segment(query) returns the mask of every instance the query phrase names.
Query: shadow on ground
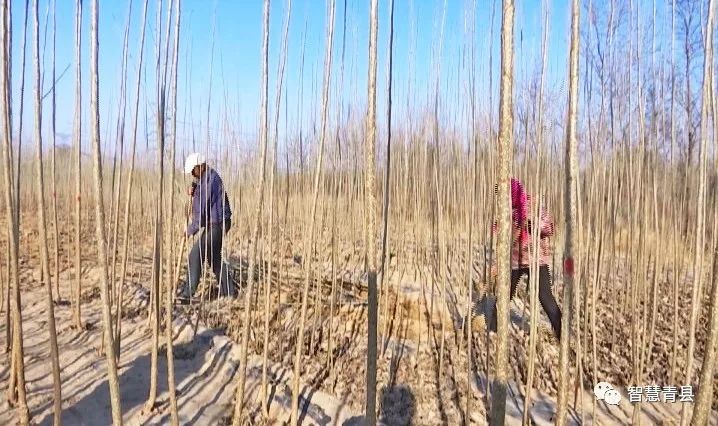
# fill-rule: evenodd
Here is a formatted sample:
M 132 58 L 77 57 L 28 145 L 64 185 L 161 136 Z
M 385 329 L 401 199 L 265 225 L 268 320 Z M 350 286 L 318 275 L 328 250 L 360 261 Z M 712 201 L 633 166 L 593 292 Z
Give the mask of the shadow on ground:
M 380 411 L 378 419 L 378 423 L 384 425 L 401 426 L 414 424 L 414 418 L 416 414 L 416 400 L 414 395 L 409 386 L 403 385 L 396 385 L 394 386 L 384 386 L 380 392 Z M 343 426 L 364 426 L 365 420 L 364 416 L 355 416 L 343 422 Z
M 68 425 L 83 424 L 89 418 L 94 418 L 93 424 L 111 424 L 111 406 L 108 382 L 106 378 L 89 393 L 77 401 L 73 402 L 76 395 L 63 395 L 63 404 L 62 423 Z M 121 391 L 123 416 L 133 412 L 142 407 L 146 401 L 150 384 L 150 375 L 151 355 L 148 353 L 132 360 L 130 366 L 125 366 L 119 378 L 119 384 Z M 216 331 L 206 330 L 196 336 L 193 341 L 175 345 L 174 350 L 176 358 L 176 364 L 203 359 L 212 344 L 212 338 L 216 335 Z M 158 396 L 167 392 L 167 379 L 166 374 L 167 368 L 166 357 L 162 348 L 158 356 L 158 370 L 159 374 L 157 392 Z M 191 375 L 198 373 L 190 368 L 176 368 L 175 375 L 175 381 L 178 385 Z M 106 362 L 104 357 L 98 357 L 89 367 L 96 369 L 106 369 Z M 48 426 L 52 424 L 52 412 L 36 423 L 42 426 Z M 159 406 L 167 403 L 158 397 L 157 401 Z M 202 363 L 192 363 L 201 369 Z M 182 390 L 187 393 L 187 388 Z

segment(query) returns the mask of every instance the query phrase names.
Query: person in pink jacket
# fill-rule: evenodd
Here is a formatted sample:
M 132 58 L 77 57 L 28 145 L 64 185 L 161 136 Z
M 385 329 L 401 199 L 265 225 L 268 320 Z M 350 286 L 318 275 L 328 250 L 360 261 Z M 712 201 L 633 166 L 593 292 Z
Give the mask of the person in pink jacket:
M 511 187 L 512 216 L 511 249 L 511 280 L 510 299 L 514 297 L 518 283 L 522 277 L 526 276 L 527 288 L 530 278 L 530 266 L 532 255 L 531 237 L 532 233 L 532 225 L 530 217 L 530 199 L 519 179 L 511 178 Z M 554 226 L 552 217 L 544 206 L 539 213 L 539 228 L 538 261 L 539 265 L 538 296 L 540 304 L 548 317 L 556 337 L 560 340 L 561 332 L 561 312 L 551 291 L 552 283 L 552 277 L 549 265 L 551 257 L 550 237 L 554 236 Z M 478 304 L 484 306 L 483 312 L 487 314 L 488 327 L 490 331 L 496 331 L 496 315 L 495 298 L 490 303 L 485 295 Z M 492 227 L 492 231 L 496 232 L 496 222 Z M 495 265 L 492 269 L 492 275 L 495 274 Z M 480 309 L 475 305 L 475 312 Z

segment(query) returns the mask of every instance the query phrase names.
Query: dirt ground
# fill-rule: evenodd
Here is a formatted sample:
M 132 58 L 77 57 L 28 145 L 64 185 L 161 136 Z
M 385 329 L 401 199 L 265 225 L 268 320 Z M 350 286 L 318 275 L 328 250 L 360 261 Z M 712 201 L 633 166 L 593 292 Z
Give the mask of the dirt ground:
M 466 339 L 462 331 L 466 300 L 453 291 L 461 286 L 459 274 L 449 275 L 445 290 L 423 258 L 408 256 L 392 261 L 382 290 L 379 331 L 378 392 L 379 419 L 382 424 L 391 425 L 487 424 L 487 349 L 495 350 L 494 336 L 487 337 L 481 316 L 473 320 L 472 368 L 469 372 Z M 332 263 L 317 259 L 318 271 L 311 286 L 302 371 L 302 424 L 332 425 L 361 424 L 365 397 L 366 305 L 359 250 L 348 245 L 342 249 L 335 267 L 337 302 L 331 317 Z M 175 309 L 175 362 L 181 424 L 217 425 L 226 423 L 231 415 L 236 382 L 243 314 L 243 298 L 217 300 Z M 288 420 L 291 397 L 291 374 L 302 284 L 301 258 L 290 250 L 276 256 L 271 278 L 269 349 L 269 393 L 272 401 L 269 420 L 263 417 L 259 407 L 264 331 L 263 303 L 252 315 L 245 424 L 282 424 Z M 57 320 L 63 390 L 63 424 L 68 425 L 105 425 L 111 422 L 105 358 L 98 352 L 102 329 L 98 286 L 100 274 L 89 251 L 83 273 L 83 320 L 88 327 L 79 332 L 70 328 L 71 305 L 61 302 L 54 307 Z M 148 289 L 151 265 L 147 248 L 140 247 L 126 284 L 120 369 L 123 415 L 127 424 L 169 424 L 164 348 L 160 353 L 160 385 L 157 408 L 153 413 L 141 412 L 149 389 L 151 335 L 147 323 Z M 584 382 L 609 381 L 624 394 L 620 406 L 597 403 L 589 387 L 574 394 L 576 371 L 572 370 L 570 423 L 575 424 L 630 424 L 634 412 L 625 390 L 630 377 L 630 333 L 620 316 L 615 327 L 599 327 L 596 378 L 591 360 L 584 360 Z M 45 292 L 33 267 L 37 253 L 29 243 L 22 260 L 22 307 L 28 401 L 33 421 L 44 426 L 52 423 L 52 378 L 50 371 Z M 558 381 L 558 344 L 552 336 L 546 318 L 542 316 L 537 350 L 536 373 L 530 414 L 533 424 L 552 425 Z M 528 343 L 526 293 L 521 289 L 512 305 L 509 396 L 507 400 L 507 424 L 521 424 Z M 658 337 L 646 381 L 665 385 L 670 333 L 659 320 L 656 333 Z M 682 404 L 642 404 L 642 424 L 677 424 Z M 611 291 L 620 291 L 620 282 L 608 286 L 599 298 L 597 317 L 609 319 L 614 312 Z M 62 298 L 69 296 L 73 270 L 63 263 L 60 276 Z M 15 414 L 1 393 L 0 424 L 15 424 Z M 0 380 L 6 387 L 9 367 L 6 356 L 0 356 Z M 263 301 L 264 282 L 269 276 L 267 269 L 260 271 L 257 301 Z M 5 322 L 0 325 L 0 347 L 5 348 Z M 659 303 L 660 315 L 669 314 L 670 303 Z M 698 340 L 705 334 L 705 321 L 699 323 Z M 714 413 L 710 424 L 718 426 L 718 411 Z M 697 361 L 704 349 L 698 344 Z M 488 360 L 488 371 L 492 371 L 493 360 Z M 560 295 L 559 282 L 553 292 Z

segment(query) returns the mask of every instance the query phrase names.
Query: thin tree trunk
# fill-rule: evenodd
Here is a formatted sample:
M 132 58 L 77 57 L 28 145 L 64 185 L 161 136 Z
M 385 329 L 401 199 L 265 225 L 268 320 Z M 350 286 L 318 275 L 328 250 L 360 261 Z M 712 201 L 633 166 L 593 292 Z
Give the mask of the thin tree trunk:
M 529 349 L 527 373 L 527 380 L 522 421 L 524 425 L 529 425 L 532 394 L 534 379 L 538 325 L 538 278 L 540 265 L 538 261 L 540 248 L 539 239 L 539 226 L 534 226 L 531 237 L 533 253 L 532 262 L 533 268 L 530 272 L 530 324 Z M 543 94 L 545 78 L 544 79 L 547 57 L 548 11 L 548 4 L 541 2 L 544 6 L 544 11 L 542 30 L 541 60 L 540 83 L 537 102 L 538 106 L 538 115 L 535 126 L 537 145 L 535 173 L 533 177 L 535 186 L 532 192 L 538 196 L 540 192 L 540 188 L 543 133 Z M 544 200 L 539 196 L 538 208 L 531 213 L 535 224 L 540 224 Z
M 23 133 L 24 115 L 25 82 L 26 70 L 27 35 L 28 27 L 28 22 L 30 11 L 29 0 L 24 1 L 24 15 L 23 30 L 21 50 L 21 66 L 20 89 L 20 98 L 18 136 L 18 146 L 16 162 L 15 178 L 14 182 L 15 186 L 14 194 L 15 198 L 15 216 L 19 228 L 21 220 L 21 206 L 22 202 L 21 191 L 21 180 L 22 170 L 21 166 L 22 158 Z M 12 90 L 12 85 L 9 89 Z
M 269 221 L 268 231 L 269 247 L 269 261 L 268 276 L 265 280 L 264 297 L 265 297 L 264 314 L 264 333 L 263 356 L 262 378 L 261 397 L 263 413 L 266 419 L 269 414 L 269 402 L 267 398 L 267 371 L 270 327 L 270 300 L 271 284 L 273 269 L 273 260 L 274 242 L 273 238 L 274 218 L 274 198 L 276 167 L 279 135 L 279 120 L 281 108 L 283 82 L 287 56 L 289 27 L 291 20 L 292 0 L 287 0 L 286 7 L 287 7 L 284 28 L 281 51 L 280 56 L 281 60 L 278 71 L 278 76 L 276 94 L 273 138 L 272 155 L 270 162 Z
M 707 425 L 711 415 L 714 389 L 714 374 L 715 370 L 718 335 L 718 245 L 714 246 L 713 263 L 712 289 L 710 297 L 710 311 L 708 319 L 708 333 L 702 367 L 700 373 L 700 384 L 695 404 L 693 410 L 692 424 L 699 425 Z M 714 217 L 717 221 L 718 219 L 714 213 Z
M 116 353 L 119 361 L 121 345 L 121 328 L 122 306 L 124 293 L 123 289 L 126 276 L 129 243 L 130 209 L 132 201 L 132 191 L 134 174 L 137 139 L 137 134 L 140 93 L 142 70 L 144 55 L 144 46 L 148 0 L 144 0 L 142 16 L 142 24 L 141 33 L 139 41 L 139 50 L 138 69 L 135 87 L 135 98 L 132 139 L 132 144 L 124 210 L 123 239 L 123 251 L 121 264 L 118 290 L 116 320 L 116 334 L 115 338 L 116 346 Z
M 144 407 L 144 412 L 149 413 L 155 408 L 158 382 L 158 360 L 160 325 L 160 284 L 162 280 L 162 226 L 164 163 L 165 136 L 164 131 L 164 88 L 160 72 L 162 52 L 162 41 L 161 36 L 163 0 L 158 0 L 156 12 L 157 17 L 156 34 L 156 129 L 158 148 L 158 160 L 159 179 L 156 185 L 158 192 L 156 196 L 153 241 L 153 271 L 151 280 L 151 294 L 148 319 L 152 332 L 151 349 L 150 382 L 148 397 Z
M 383 196 L 383 210 L 382 243 L 380 273 L 381 275 L 379 288 L 384 289 L 384 282 L 387 271 L 386 259 L 389 240 L 389 231 L 390 193 L 391 189 L 390 185 L 392 122 L 392 68 L 393 64 L 394 8 L 394 0 L 389 0 L 389 7 L 390 12 L 389 21 L 389 28 L 387 78 L 387 135 L 386 148 L 387 150 L 385 168 Z M 383 342 L 387 340 L 387 325 L 389 321 L 387 316 L 388 308 L 388 290 L 383 295 L 382 303 L 384 304 L 383 319 L 384 317 L 382 337 L 382 354 L 386 346 Z
M 11 359 L 13 364 L 10 370 L 10 385 L 8 389 L 8 401 L 17 407 L 18 422 L 22 425 L 29 425 L 30 416 L 27 404 L 24 365 L 23 331 L 22 326 L 19 267 L 18 218 L 15 214 L 15 203 L 19 203 L 19 194 L 13 195 L 13 191 L 11 131 L 10 90 L 9 84 L 5 84 L 2 102 L 4 142 L 3 157 L 3 165 L 5 184 L 4 196 L 8 221 L 9 267 L 12 286 L 12 293 L 8 298 L 11 313 L 12 339 Z M 11 70 L 9 54 L 11 47 L 9 43 L 11 19 L 8 1 L 2 0 L 3 17 L 2 40 L 3 44 L 2 55 L 2 81 L 8 82 Z
M 75 20 L 75 42 L 76 54 L 75 58 L 76 74 L 75 97 L 74 126 L 74 138 L 76 142 L 75 183 L 75 272 L 73 321 L 74 326 L 78 331 L 83 329 L 81 313 L 81 300 L 82 284 L 81 277 L 82 273 L 81 264 L 81 221 L 82 223 L 81 198 L 82 181 L 81 177 L 82 135 L 82 75 L 81 52 L 82 0 L 76 0 Z
M 171 425 L 175 426 L 179 426 L 176 385 L 175 378 L 173 344 L 173 337 L 174 333 L 173 322 L 174 284 L 177 280 L 177 276 L 179 273 L 179 268 L 177 268 L 177 273 L 169 276 L 171 279 L 166 284 L 165 307 L 165 313 L 166 317 L 165 322 L 168 389 L 170 404 Z M 173 58 L 174 62 L 172 67 L 174 77 L 172 83 L 172 91 L 173 125 L 176 129 L 176 121 L 177 111 L 176 105 L 177 91 L 177 78 L 180 32 L 181 0 L 174 0 L 175 8 L 175 33 Z M 171 191 L 170 214 L 173 215 L 174 187 L 174 173 L 175 165 L 173 160 L 170 166 L 172 170 L 172 174 L 170 190 Z M 176 142 L 176 131 L 172 131 L 172 156 L 174 157 Z M 184 247 L 187 237 L 183 237 L 182 249 L 179 254 L 180 259 L 183 255 Z M 170 224 L 169 232 L 175 231 Z M 168 268 L 168 276 L 172 270 Z M 162 104 L 164 110 L 164 101 Z
M 467 265 L 466 269 L 467 303 L 464 324 L 466 335 L 467 365 L 466 370 L 467 378 L 465 412 L 465 425 L 470 425 L 473 403 L 473 388 L 475 377 L 474 373 L 473 334 L 472 308 L 473 304 L 475 287 L 474 282 L 474 251 L 473 247 L 474 231 L 474 217 L 476 217 L 476 200 L 478 196 L 478 140 L 476 106 L 476 75 L 474 66 L 476 58 L 476 47 L 475 43 L 476 23 L 475 19 L 477 2 L 474 0 L 471 9 L 470 31 L 466 33 L 470 39 L 470 58 L 469 97 L 468 101 L 470 106 L 469 114 L 470 138 L 470 146 L 468 159 L 471 164 L 471 186 L 467 219 L 468 236 L 466 253 Z
M 99 34 L 98 21 L 99 9 L 98 0 L 92 0 L 91 40 L 90 59 L 91 93 L 91 124 L 93 144 L 94 170 L 94 178 L 96 201 L 95 209 L 96 217 L 96 235 L 98 247 L 98 262 L 101 268 L 101 279 L 100 288 L 102 303 L 102 315 L 104 327 L 104 334 L 108 372 L 108 381 L 112 411 L 113 425 L 122 425 L 122 412 L 120 402 L 120 393 L 115 352 L 113 341 L 113 329 L 111 308 L 109 302 L 109 292 L 107 254 L 104 225 L 105 220 L 103 195 L 99 123 L 99 77 L 98 66 Z
M 21 166 L 23 138 L 25 77 L 26 63 L 26 53 L 28 18 L 30 10 L 28 0 L 24 4 L 24 15 L 21 52 L 21 64 L 19 121 L 18 132 L 18 144 L 16 166 L 14 170 L 14 181 L 15 188 L 9 192 L 14 196 L 14 213 L 17 230 L 16 238 L 18 242 L 18 251 L 20 243 L 19 232 L 21 220 L 21 207 L 22 199 L 20 190 L 21 188 Z M 16 345 L 13 342 L 13 348 L 10 373 L 10 380 L 8 400 L 11 406 L 17 402 L 18 395 L 14 392 L 20 392 L 15 390 L 18 385 L 18 360 L 20 360 L 21 367 L 24 371 L 24 361 L 19 356 Z M 9 67 L 12 67 L 12 62 L 9 60 Z M 11 84 L 8 90 L 12 91 Z M 9 135 L 12 139 L 12 130 Z M 9 49 L 13 49 L 11 43 Z M 12 120 L 12 114 L 8 120 Z M 11 143 L 11 154 L 12 152 L 12 141 Z M 21 307 L 21 302 L 17 303 Z M 7 73 L 11 74 L 11 70 Z
M 51 168 L 52 182 L 52 207 L 54 238 L 54 273 L 57 301 L 61 300 L 60 290 L 59 267 L 59 235 L 58 224 L 57 201 L 57 187 L 56 183 L 57 179 L 56 166 L 56 67 L 56 0 L 53 0 L 52 4 L 53 10 L 52 64 L 52 89 L 51 87 L 52 99 L 51 136 L 52 140 Z
M 367 114 L 365 120 L 366 133 L 365 138 L 365 207 L 367 219 L 365 229 L 367 243 L 366 247 L 367 259 L 368 293 L 368 332 L 366 370 L 366 400 L 365 421 L 367 425 L 374 426 L 376 422 L 376 392 L 377 370 L 377 299 L 376 228 L 375 148 L 376 140 L 376 94 L 377 68 L 378 0 L 371 0 L 369 23 L 370 28 L 368 60 L 368 97 Z
M 2 88 L 2 100 L 4 119 L 7 119 L 7 125 L 10 129 L 7 134 L 12 135 L 12 118 L 11 73 L 10 68 L 12 63 L 11 52 L 12 39 L 11 10 L 11 3 L 3 3 L 1 21 L 2 19 L 2 36 L 4 50 L 3 63 L 2 62 L 4 76 Z M 7 220 L 6 221 L 7 226 L 6 253 L 5 259 L 6 263 L 6 284 L 4 296 L 4 301 L 6 332 L 5 352 L 10 354 L 12 342 L 11 330 L 12 330 L 10 301 L 12 288 L 11 279 L 10 241 L 9 234 L 14 231 L 10 226 L 9 215 L 13 214 L 12 210 L 6 209 Z M 13 184 L 9 183 L 6 189 L 10 193 L 12 201 L 14 196 L 11 190 Z M 12 145 L 10 145 L 10 158 L 12 163 Z M 5 129 L 2 128 L 3 136 L 5 136 Z M 11 360 L 15 358 L 10 355 Z
M 296 426 L 298 422 L 299 389 L 301 370 L 301 357 L 304 346 L 304 339 L 310 283 L 316 227 L 316 219 L 317 205 L 324 158 L 324 147 L 328 132 L 328 114 L 330 98 L 331 69 L 334 28 L 335 0 L 329 0 L 327 18 L 327 35 L 325 49 L 321 112 L 321 130 L 317 155 L 317 163 L 314 176 L 312 202 L 309 220 L 310 231 L 307 238 L 305 238 L 303 263 L 304 269 L 304 283 L 298 335 L 296 342 L 292 379 L 291 425 Z
M 713 31 L 716 0 L 709 0 L 709 7 L 704 42 L 704 57 L 699 158 L 699 167 L 696 210 L 697 214 L 695 229 L 695 243 L 693 265 L 693 282 L 690 322 L 688 333 L 689 337 L 685 383 L 692 383 L 693 377 L 694 354 L 696 341 L 695 337 L 697 318 L 701 310 L 703 267 L 704 257 L 707 159 L 708 124 L 710 104 L 713 100 L 712 91 Z M 688 423 L 689 410 L 693 408 L 695 415 L 691 423 L 698 425 L 706 424 L 711 407 L 713 370 L 715 365 L 715 344 L 717 331 L 715 326 L 718 320 L 718 309 L 716 305 L 716 284 L 714 283 L 711 297 L 712 301 L 711 305 L 708 330 L 710 330 L 704 356 L 701 378 L 701 390 L 696 406 L 691 408 L 692 404 L 684 403 L 681 412 L 681 426 Z
M 510 193 L 510 171 L 513 153 L 513 101 L 514 23 L 514 0 L 503 0 L 502 11 L 500 103 L 498 154 L 498 179 L 497 239 L 496 260 L 497 276 L 496 281 L 497 307 L 496 311 L 497 329 L 496 372 L 493 381 L 489 424 L 494 425 L 503 425 L 505 420 L 508 373 L 508 342 L 509 322 L 511 228 Z
M 559 358 L 559 383 L 557 424 L 561 426 L 566 424 L 566 412 L 568 407 L 569 365 L 569 342 L 571 335 L 571 318 L 574 308 L 573 300 L 574 278 L 574 270 L 578 270 L 580 248 L 576 239 L 578 230 L 577 223 L 578 180 L 577 135 L 578 99 L 578 86 L 579 22 L 579 9 L 578 0 L 573 0 L 571 11 L 571 44 L 569 66 L 569 107 L 566 140 L 564 203 L 564 209 L 566 217 L 566 237 L 564 249 L 563 271 L 564 275 L 564 314 L 561 320 L 561 348 Z
M 670 367 L 668 377 L 668 383 L 675 383 L 676 364 L 677 360 L 678 340 L 678 272 L 679 266 L 677 260 L 677 247 L 679 239 L 679 235 L 677 225 L 677 207 L 674 203 L 672 211 L 672 235 L 674 242 L 673 251 L 672 298 L 673 302 L 672 347 L 670 359 Z M 671 75 L 671 87 L 670 120 L 671 125 L 670 134 L 670 165 L 674 166 L 674 154 L 676 142 L 675 107 L 676 90 L 675 79 L 675 8 L 676 10 L 675 0 L 672 0 L 671 7 L 671 59 L 670 63 Z M 670 193 L 671 197 L 675 196 L 676 190 L 676 179 L 671 179 Z
M 569 343 L 571 332 L 571 317 L 574 309 L 573 298 L 573 291 L 575 284 L 574 271 L 579 269 L 580 248 L 576 239 L 578 230 L 577 225 L 577 209 L 579 177 L 577 151 L 578 83 L 578 59 L 580 46 L 579 41 L 580 12 L 578 0 L 572 0 L 571 19 L 571 38 L 569 62 L 569 81 L 568 118 L 565 147 L 565 160 L 564 205 L 566 232 L 563 261 L 564 289 L 564 295 L 563 302 L 565 309 L 562 317 L 559 366 L 560 367 L 557 418 L 557 425 L 562 426 L 566 424 L 566 417 L 568 405 L 569 367 Z
M 113 181 L 117 179 L 117 184 L 111 187 L 113 192 L 112 205 L 111 210 L 113 214 L 112 235 L 112 253 L 111 267 L 112 299 L 117 305 L 116 312 L 118 316 L 122 308 L 119 307 L 120 291 L 117 287 L 116 283 L 117 281 L 116 272 L 118 248 L 118 232 L 120 217 L 120 210 L 123 160 L 124 156 L 126 97 L 127 64 L 129 31 L 131 22 L 132 8 L 132 0 L 128 4 L 128 12 L 123 41 L 122 61 L 121 70 L 121 77 L 117 126 L 117 137 L 116 148 L 119 153 L 119 159 L 116 158 L 114 163 L 119 163 L 119 165 L 113 168 Z M 115 351 L 119 356 L 119 350 Z M 120 319 L 115 319 L 119 323 Z M 117 337 L 114 342 L 118 342 Z
M 45 213 L 45 204 L 44 177 L 42 145 L 42 108 L 41 95 L 42 89 L 41 85 L 39 29 L 39 0 L 34 0 L 34 17 L 35 79 L 35 136 L 37 149 L 36 154 L 36 171 L 37 209 L 39 224 L 39 240 L 41 263 L 41 278 L 45 283 L 47 294 L 47 303 L 48 327 L 53 380 L 53 419 L 55 425 L 61 425 L 62 402 L 60 370 L 52 288 L 49 260 L 47 231 Z
M 344 294 L 342 285 L 337 296 L 337 263 L 338 259 L 337 234 L 337 211 L 342 187 L 351 188 L 344 183 L 343 174 L 338 172 L 342 163 L 342 139 L 340 135 L 341 126 L 337 124 L 336 133 L 336 144 L 333 168 L 332 200 L 331 249 L 331 271 L 332 277 L 330 301 L 330 324 L 328 340 L 328 357 L 329 378 L 333 390 L 337 383 L 334 352 L 336 336 L 334 324 L 335 320 L 337 299 L 338 295 L 340 309 Z M 347 0 L 343 1 L 342 40 L 339 87 L 344 87 L 345 73 L 346 40 L 347 26 Z M 344 102 L 340 100 L 338 110 L 337 123 L 341 123 L 344 118 Z M 349 231 L 353 230 L 350 224 Z
M 263 15 L 262 73 L 260 140 L 260 149 L 261 155 L 260 159 L 259 176 L 260 180 L 257 189 L 257 204 L 254 217 L 249 257 L 248 280 L 249 284 L 245 290 L 243 327 L 238 385 L 236 391 L 233 421 L 234 426 L 240 426 L 244 401 L 249 338 L 252 308 L 252 298 L 256 281 L 255 271 L 257 256 L 257 251 L 266 179 L 266 160 L 268 129 L 268 72 L 269 50 L 269 28 L 270 6 L 271 0 L 264 0 Z

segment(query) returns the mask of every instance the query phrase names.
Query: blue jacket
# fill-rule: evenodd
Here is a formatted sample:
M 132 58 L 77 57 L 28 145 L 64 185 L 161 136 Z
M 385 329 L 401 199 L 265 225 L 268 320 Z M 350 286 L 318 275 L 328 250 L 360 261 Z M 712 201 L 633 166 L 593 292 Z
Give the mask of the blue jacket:
M 192 221 L 188 226 L 186 232 L 188 236 L 192 236 L 198 232 L 200 228 L 210 225 L 222 225 L 226 220 L 231 219 L 231 210 L 229 200 L 225 191 L 222 180 L 218 173 L 213 169 L 208 167 L 203 175 L 197 180 L 192 201 Z

